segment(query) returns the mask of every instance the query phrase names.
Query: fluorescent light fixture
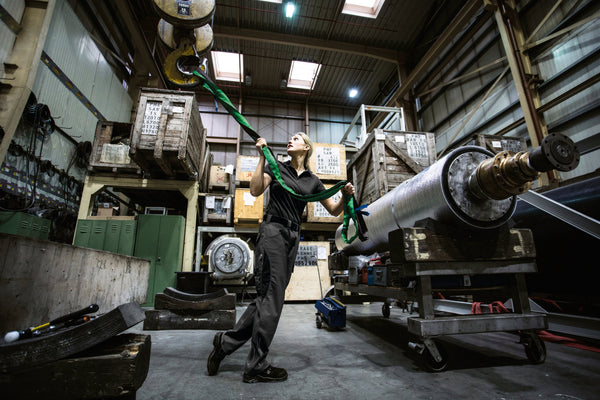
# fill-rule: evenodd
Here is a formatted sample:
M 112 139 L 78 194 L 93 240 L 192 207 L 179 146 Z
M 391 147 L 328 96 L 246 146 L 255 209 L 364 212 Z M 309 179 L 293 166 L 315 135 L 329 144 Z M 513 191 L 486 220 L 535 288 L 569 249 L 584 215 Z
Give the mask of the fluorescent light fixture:
M 214 51 L 211 51 L 213 66 L 216 80 L 220 80 L 238 82 L 243 82 L 243 75 L 239 72 L 243 70 L 243 55 L 238 53 Z
M 375 19 L 380 11 L 385 0 L 346 0 L 343 8 L 342 13 L 346 14 Z
M 293 60 L 291 66 L 287 84 L 288 87 L 310 90 L 313 88 L 322 65 L 316 63 Z
M 296 9 L 295 5 L 292 2 L 288 2 L 285 6 L 285 16 L 288 18 L 292 18 L 294 14 Z
M 282 4 L 282 1 L 284 0 L 261 0 L 259 1 L 268 2 Z
M 348 96 L 351 98 L 353 98 L 357 96 L 358 92 L 358 90 L 354 88 L 353 88 L 349 90 Z

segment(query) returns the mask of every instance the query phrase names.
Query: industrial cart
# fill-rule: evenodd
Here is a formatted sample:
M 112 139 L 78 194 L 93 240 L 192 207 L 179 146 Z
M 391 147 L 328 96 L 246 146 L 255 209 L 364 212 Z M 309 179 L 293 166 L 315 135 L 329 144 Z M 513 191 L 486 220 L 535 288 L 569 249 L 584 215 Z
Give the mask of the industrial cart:
M 436 372 L 446 369 L 448 361 L 446 351 L 433 339 L 445 335 L 507 331 L 517 333 L 520 337 L 528 359 L 534 363 L 545 362 L 546 350 L 543 342 L 535 332 L 547 328 L 546 315 L 531 312 L 524 274 L 536 272 L 535 253 L 531 231 L 527 229 L 506 229 L 492 234 L 467 237 L 463 234 L 451 235 L 438 234 L 426 228 L 402 228 L 389 234 L 390 258 L 384 267 L 387 273 L 385 286 L 335 282 L 335 293 L 341 295 L 344 291 L 386 298 L 381 311 L 386 318 L 390 315 L 389 299 L 396 299 L 402 302 L 415 301 L 420 316 L 408 318 L 408 332 L 416 336 L 420 342 L 408 344 L 417 351 L 428 370 Z M 447 307 L 443 309 L 444 302 L 433 298 L 432 278 L 460 276 L 503 275 L 506 279 L 504 291 L 512 300 L 512 312 L 472 314 L 469 309 L 466 316 L 459 312 L 454 313 Z

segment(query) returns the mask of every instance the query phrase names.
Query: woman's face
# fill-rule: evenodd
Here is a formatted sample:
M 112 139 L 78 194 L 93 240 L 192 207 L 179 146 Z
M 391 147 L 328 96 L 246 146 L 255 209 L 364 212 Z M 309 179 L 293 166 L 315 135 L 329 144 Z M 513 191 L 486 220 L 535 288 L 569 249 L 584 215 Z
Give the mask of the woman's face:
M 306 144 L 303 139 L 300 135 L 295 135 L 290 138 L 288 142 L 287 149 L 288 154 L 293 155 L 293 153 L 296 153 L 309 150 L 309 145 Z

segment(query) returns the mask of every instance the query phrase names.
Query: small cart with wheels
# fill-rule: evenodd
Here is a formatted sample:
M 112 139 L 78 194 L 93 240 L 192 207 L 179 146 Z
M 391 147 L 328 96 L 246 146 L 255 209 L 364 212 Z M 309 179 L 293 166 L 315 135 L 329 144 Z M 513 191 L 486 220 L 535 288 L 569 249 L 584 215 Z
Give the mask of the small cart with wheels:
M 317 309 L 316 316 L 316 326 L 318 329 L 322 328 L 324 321 L 329 327 L 341 329 L 345 327 L 346 323 L 346 306 L 339 300 L 333 297 L 325 297 L 325 298 L 316 302 L 315 307 Z

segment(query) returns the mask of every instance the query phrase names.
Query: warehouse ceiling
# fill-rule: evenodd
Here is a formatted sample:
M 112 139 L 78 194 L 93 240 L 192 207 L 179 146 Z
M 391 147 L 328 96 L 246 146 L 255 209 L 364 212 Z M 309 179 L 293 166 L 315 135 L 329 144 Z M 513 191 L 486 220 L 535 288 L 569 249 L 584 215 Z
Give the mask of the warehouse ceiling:
M 214 33 L 213 50 L 242 53 L 244 57 L 243 75 L 251 78 L 242 83 L 221 81 L 216 82 L 232 100 L 247 98 L 278 99 L 357 108 L 360 104 L 383 105 L 398 86 L 398 63 L 405 65 L 409 71 L 416 65 L 441 33 L 453 20 L 465 3 L 461 0 L 422 0 L 418 1 L 386 0 L 376 19 L 343 14 L 344 0 L 295 0 L 296 12 L 292 18 L 285 18 L 284 4 L 253 0 L 217 0 L 211 25 Z M 160 70 L 169 51 L 157 37 L 159 17 L 153 7 L 153 0 L 102 0 L 69 0 L 71 5 L 118 74 L 131 87 L 146 86 L 148 74 L 158 78 L 157 87 L 171 87 Z M 292 89 L 281 84 L 287 78 L 292 60 L 308 61 L 322 65 L 313 90 Z M 358 94 L 354 99 L 347 96 L 350 88 L 357 88 Z M 209 60 L 209 75 L 214 78 L 214 71 Z M 204 93 L 203 89 L 198 87 L 196 91 Z

